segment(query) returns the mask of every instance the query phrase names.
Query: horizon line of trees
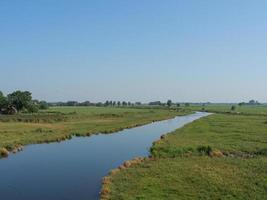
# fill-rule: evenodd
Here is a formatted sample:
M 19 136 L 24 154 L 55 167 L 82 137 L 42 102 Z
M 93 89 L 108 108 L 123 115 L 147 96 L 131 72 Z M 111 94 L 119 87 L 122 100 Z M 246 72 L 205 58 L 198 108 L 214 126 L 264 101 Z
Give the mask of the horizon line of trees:
M 80 102 L 76 101 L 58 102 L 53 103 L 49 103 L 49 106 L 94 106 L 101 107 L 108 106 L 112 107 L 127 106 L 139 106 L 143 104 L 141 102 L 137 102 L 133 103 L 128 101 L 129 102 L 123 101 L 110 101 L 108 100 L 104 102 L 99 102 L 95 103 L 88 101 Z
M 165 103 L 160 102 L 162 101 L 156 101 L 148 103 L 148 105 L 153 106 L 167 106 L 169 107 L 174 106 L 179 107 L 183 104 L 179 103 L 175 103 L 171 101 L 173 100 L 169 100 Z M 183 103 L 184 106 L 189 107 L 190 105 L 190 103 Z
M 34 113 L 38 112 L 39 109 L 48 109 L 49 107 L 48 103 L 44 101 L 33 100 L 31 92 L 27 91 L 22 91 L 18 90 L 16 91 L 11 93 L 6 96 L 0 91 L 0 114 L 15 114 L 19 112 L 23 112 Z
M 145 105 L 154 106 L 159 106 L 170 107 L 174 106 L 179 107 L 183 104 L 185 107 L 189 107 L 192 104 L 188 103 L 173 103 L 170 99 L 165 103 L 158 101 L 149 102 L 148 104 L 144 104 L 141 102 L 137 102 L 133 103 L 129 101 L 128 102 L 124 101 L 115 101 L 109 100 L 102 102 L 93 103 L 89 101 L 80 102 L 76 101 L 59 102 L 53 103 L 48 103 L 44 101 L 33 100 L 31 92 L 27 91 L 22 91 L 18 90 L 11 93 L 6 96 L 0 91 L 0 114 L 15 114 L 19 112 L 23 112 L 32 113 L 38 112 L 39 109 L 43 110 L 49 108 L 49 106 L 86 106 L 109 107 L 124 107 L 147 106 Z M 254 100 L 250 100 L 248 103 L 242 102 L 238 104 L 239 106 L 248 105 L 262 105 L 258 101 Z M 237 108 L 233 105 L 231 108 L 232 112 Z M 209 102 L 201 105 L 205 106 L 212 103 Z
M 80 102 L 76 101 L 58 102 L 49 103 L 49 106 L 88 106 L 107 107 L 118 107 L 122 106 L 125 107 L 144 106 L 165 106 L 169 107 L 174 106 L 180 107 L 183 104 L 180 103 L 174 103 L 170 100 L 169 100 L 165 103 L 160 102 L 162 101 L 156 101 L 147 103 L 137 102 L 133 103 L 129 101 L 112 101 L 108 100 L 104 102 L 99 102 L 95 103 L 88 101 Z M 188 107 L 189 105 L 190 107 L 190 103 L 183 103 L 184 106 Z
M 262 104 L 255 100 L 251 100 L 248 102 L 242 102 L 238 104 L 239 106 L 248 105 L 260 105 Z

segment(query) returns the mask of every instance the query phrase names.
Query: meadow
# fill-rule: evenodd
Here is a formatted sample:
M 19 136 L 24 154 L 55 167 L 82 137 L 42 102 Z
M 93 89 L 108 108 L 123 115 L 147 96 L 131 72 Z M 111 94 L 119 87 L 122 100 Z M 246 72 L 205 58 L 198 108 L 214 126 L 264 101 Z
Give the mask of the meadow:
M 203 106 L 201 105 L 192 105 L 188 107 L 184 107 L 187 109 L 192 110 L 205 111 L 213 113 L 229 113 L 233 114 L 252 115 L 266 115 L 267 117 L 267 105 L 265 104 L 255 106 L 253 105 L 244 105 L 240 106 L 236 104 L 208 104 Z M 235 107 L 235 110 L 231 110 L 232 105 L 233 106 Z
M 151 149 L 151 158 L 146 158 L 141 162 L 130 164 L 110 173 L 110 175 L 104 179 L 102 199 L 112 199 L 116 200 L 125 199 L 129 200 L 134 199 L 172 199 L 174 200 L 179 199 L 183 200 L 194 199 L 237 199 L 244 200 L 257 199 L 261 200 L 267 198 L 267 126 L 266 107 L 243 107 L 239 108 L 238 112 L 229 113 L 229 106 L 217 106 L 209 107 L 209 111 L 213 109 L 220 114 L 214 114 L 196 121 L 163 137 L 159 140 L 155 141 Z M 195 107 L 191 110 L 197 110 L 202 108 Z
M 4 157 L 11 151 L 20 151 L 23 145 L 42 143 L 58 142 L 69 139 L 75 136 L 88 136 L 101 133 L 105 134 L 112 133 L 127 128 L 135 127 L 156 121 L 203 110 L 216 113 L 198 120 L 162 137 L 151 146 L 151 158 L 141 158 L 126 162 L 117 169 L 112 170 L 109 176 L 103 179 L 102 199 L 125 199 L 129 200 L 134 199 L 212 199 L 266 199 L 267 195 L 267 106 L 236 106 L 235 110 L 231 110 L 231 104 L 212 104 L 204 107 L 195 105 L 169 109 L 165 108 L 147 107 L 138 108 L 112 107 L 52 107 L 48 110 L 38 112 L 34 114 L 20 113 L 16 115 L 0 115 L 0 156 Z
M 14 115 L 0 115 L 0 148 L 1 152 L 0 155 L 6 156 L 7 152 L 6 150 L 16 152 L 17 150 L 21 150 L 22 145 L 41 143 L 58 142 L 64 140 L 69 139 L 73 136 L 89 136 L 93 134 L 104 133 L 112 133 L 123 129 L 143 125 L 155 121 L 171 118 L 179 115 L 186 114 L 186 112 L 181 112 L 174 110 L 153 109 L 145 108 L 141 109 L 129 108 L 97 107 L 51 107 L 50 109 L 34 114 L 21 113 Z

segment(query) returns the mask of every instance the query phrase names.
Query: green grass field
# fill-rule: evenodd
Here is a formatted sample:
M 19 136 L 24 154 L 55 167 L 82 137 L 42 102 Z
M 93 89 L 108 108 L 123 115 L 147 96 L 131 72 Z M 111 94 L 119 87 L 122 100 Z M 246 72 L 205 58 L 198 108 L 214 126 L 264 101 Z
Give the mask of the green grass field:
M 210 105 L 202 106 L 194 106 L 184 107 L 191 110 L 195 110 L 202 111 L 203 109 L 209 112 L 218 113 L 228 113 L 230 112 L 234 114 L 253 115 L 266 115 L 267 117 L 267 105 L 265 104 L 256 106 L 246 105 L 240 106 L 233 104 L 208 104 Z M 236 109 L 233 111 L 231 111 L 231 109 L 232 105 L 234 105 Z
M 257 107 L 254 116 L 252 110 L 255 108 L 246 108 L 246 112 L 250 112 L 252 115 L 216 114 L 203 118 L 192 123 L 167 135 L 164 139 L 155 142 L 151 150 L 153 157 L 141 163 L 133 165 L 125 169 L 119 170 L 115 173 L 111 173 L 103 187 L 104 194 L 101 199 L 128 200 L 135 199 L 160 200 L 164 199 L 169 200 L 208 199 L 212 200 L 217 199 L 237 199 L 244 200 L 259 199 L 257 200 L 267 199 L 267 116 L 257 114 L 265 111 L 259 111 Z
M 261 200 L 267 198 L 267 110 L 265 106 L 243 106 L 230 113 L 231 105 L 208 105 L 205 109 L 216 114 L 201 119 L 171 133 L 162 139 L 154 143 L 151 149 L 152 158 L 144 161 L 135 163 L 112 174 L 103 188 L 107 191 L 102 199 L 126 200 L 137 199 L 174 199 L 234 199 L 257 199 Z M 202 110 L 202 106 L 191 106 L 177 110 L 142 108 L 143 109 L 131 108 L 89 107 L 54 107 L 36 114 L 22 114 L 6 116 L 0 114 L 0 149 L 5 148 L 10 151 L 20 145 L 59 141 L 71 138 L 72 135 L 83 136 L 99 133 L 110 133 L 124 129 L 149 123 L 153 121 L 166 119 L 179 115 L 187 114 L 193 111 Z
M 72 135 L 81 136 L 87 136 L 98 133 L 109 133 L 121 130 L 121 129 L 133 127 L 149 123 L 153 121 L 171 118 L 177 115 L 185 114 L 185 112 L 179 112 L 171 110 L 151 109 L 118 108 L 104 107 L 53 107 L 46 111 L 40 112 L 36 114 L 1 115 L 0 116 L 0 149 L 5 148 L 10 151 L 18 145 L 23 145 L 39 143 L 59 141 L 69 139 Z
M 154 156 L 163 157 L 169 156 L 174 157 L 181 154 L 189 152 L 193 153 L 198 151 L 197 149 L 202 146 L 210 146 L 214 150 L 222 151 L 226 155 L 235 155 L 258 154 L 261 152 L 267 151 L 267 117 L 263 116 L 252 116 L 217 114 L 201 119 L 178 130 L 173 133 L 167 135 L 165 139 L 158 142 L 152 147 L 152 152 Z

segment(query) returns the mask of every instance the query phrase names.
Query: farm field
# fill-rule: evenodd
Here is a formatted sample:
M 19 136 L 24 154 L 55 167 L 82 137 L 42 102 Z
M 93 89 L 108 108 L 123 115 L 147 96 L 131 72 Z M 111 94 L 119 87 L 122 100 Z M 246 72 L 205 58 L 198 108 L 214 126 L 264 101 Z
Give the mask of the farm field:
M 149 123 L 153 121 L 161 120 L 171 118 L 180 115 L 186 114 L 186 112 L 181 112 L 157 109 L 145 109 L 123 108 L 101 107 L 53 107 L 48 110 L 33 114 L 2 115 L 0 115 L 0 148 L 5 148 L 10 151 L 19 145 L 23 145 L 39 143 L 52 142 L 68 139 L 73 135 L 80 136 L 87 136 L 98 133 L 108 133 L 115 132 L 122 129 L 133 127 Z
M 131 165 L 126 168 L 113 173 L 107 178 L 107 182 L 102 189 L 108 192 L 101 199 L 192 199 L 267 199 L 267 117 L 258 113 L 265 113 L 265 110 L 261 111 L 255 108 L 255 113 L 252 111 L 254 108 L 246 108 L 246 112 L 252 113 L 250 115 L 222 114 L 215 114 L 198 120 L 188 125 L 169 134 L 153 144 L 151 150 L 152 158 L 148 159 L 138 164 Z

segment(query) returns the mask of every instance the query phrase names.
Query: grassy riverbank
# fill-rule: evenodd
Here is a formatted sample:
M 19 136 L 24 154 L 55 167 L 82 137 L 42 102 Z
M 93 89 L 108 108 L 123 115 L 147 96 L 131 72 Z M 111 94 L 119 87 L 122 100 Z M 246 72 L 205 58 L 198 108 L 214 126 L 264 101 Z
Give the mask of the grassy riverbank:
M 72 135 L 81 136 L 87 136 L 98 133 L 111 133 L 126 128 L 133 127 L 149 123 L 153 121 L 161 120 L 174 117 L 174 116 L 179 115 L 186 114 L 186 112 L 178 112 L 174 110 L 150 109 L 119 108 L 103 107 L 53 107 L 47 111 L 34 114 L 2 115 L 0 116 L 0 157 L 5 155 L 5 152 L 1 150 L 4 148 L 10 151 L 18 148 L 20 151 L 21 145 L 59 141 L 69 139 Z
M 104 194 L 102 199 L 125 199 L 129 200 L 134 199 L 196 199 L 267 199 L 267 120 L 266 116 L 255 115 L 249 115 L 216 114 L 201 119 L 190 124 L 169 134 L 153 144 L 151 150 L 153 157 L 137 164 L 130 165 L 122 170 L 118 170 L 106 179 L 106 184 L 104 184 Z

